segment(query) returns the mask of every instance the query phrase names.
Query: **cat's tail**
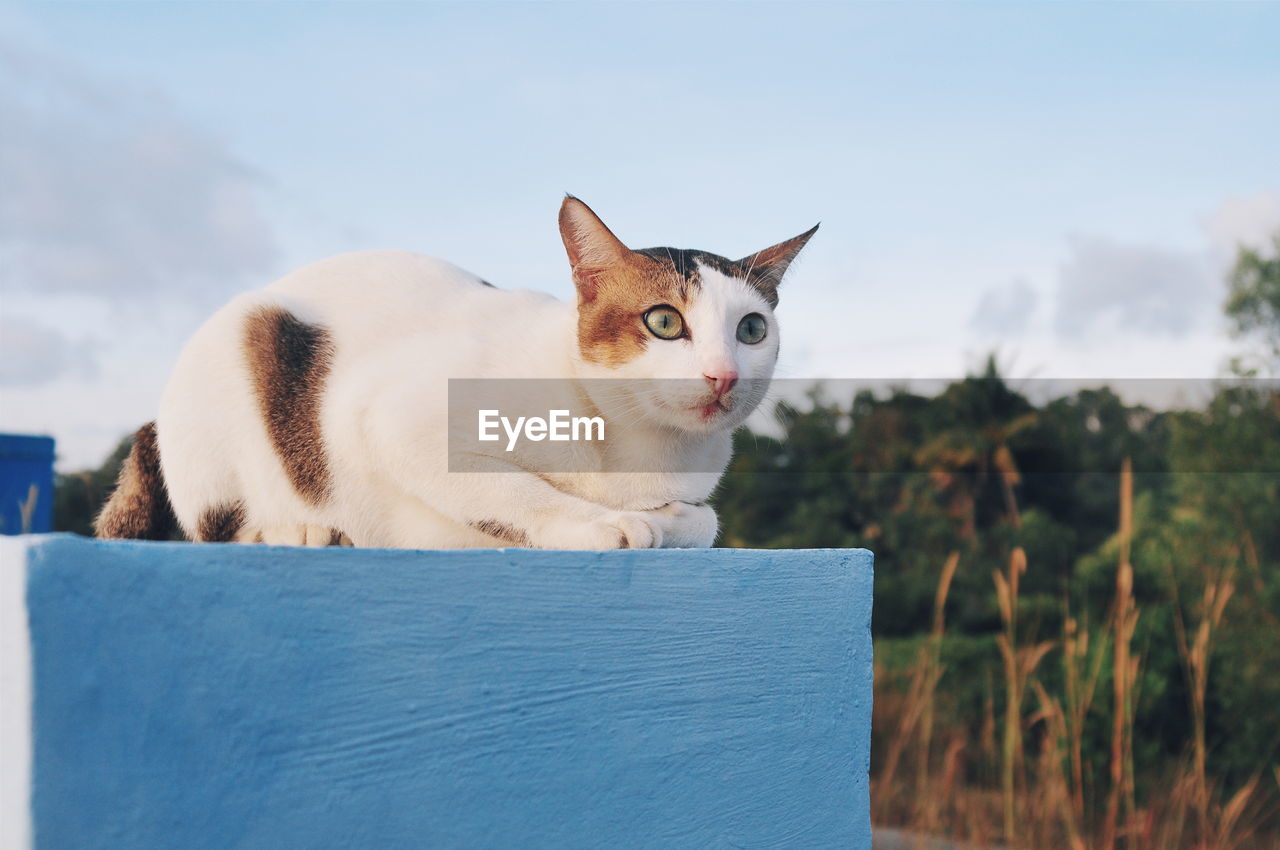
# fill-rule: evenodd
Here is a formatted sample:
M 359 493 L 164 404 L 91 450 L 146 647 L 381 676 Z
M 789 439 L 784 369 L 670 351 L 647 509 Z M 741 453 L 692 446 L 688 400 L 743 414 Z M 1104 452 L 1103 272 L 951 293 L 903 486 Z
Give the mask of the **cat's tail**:
M 116 488 L 95 521 L 96 537 L 160 540 L 170 539 L 176 525 L 176 519 L 169 500 L 161 469 L 155 421 L 143 426 L 135 433 L 132 448 L 121 467 Z

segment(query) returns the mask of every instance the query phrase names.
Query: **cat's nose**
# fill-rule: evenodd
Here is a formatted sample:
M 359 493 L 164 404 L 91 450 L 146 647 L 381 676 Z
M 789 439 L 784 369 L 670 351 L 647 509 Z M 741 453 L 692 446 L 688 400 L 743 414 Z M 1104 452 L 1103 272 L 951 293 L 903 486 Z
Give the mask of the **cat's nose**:
M 738 373 L 733 370 L 719 370 L 709 373 L 704 373 L 704 377 L 712 387 L 718 399 L 722 397 L 732 390 L 738 379 Z

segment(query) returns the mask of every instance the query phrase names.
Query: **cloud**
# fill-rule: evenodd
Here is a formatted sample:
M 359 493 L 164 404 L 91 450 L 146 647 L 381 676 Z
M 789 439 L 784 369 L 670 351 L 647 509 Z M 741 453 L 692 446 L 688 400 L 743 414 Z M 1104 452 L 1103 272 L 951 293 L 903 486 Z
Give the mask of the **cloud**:
M 1228 264 L 1233 261 L 1239 247 L 1264 248 L 1269 245 L 1273 235 L 1280 233 L 1280 193 L 1263 191 L 1253 195 L 1228 198 L 1212 213 L 1204 219 L 1202 223 L 1216 257 Z
M 1002 337 L 1021 335 L 1026 329 L 1039 302 L 1039 293 L 1023 279 L 1017 279 L 1007 284 L 988 288 L 983 294 L 969 322 L 970 328 L 985 336 Z
M 183 121 L 159 95 L 131 90 L 121 85 L 102 86 L 70 64 L 0 41 L 0 115 L 5 116 L 0 148 L 0 287 L 12 291 L 90 294 L 114 299 L 183 298 L 206 294 L 219 298 L 238 288 L 242 275 L 269 270 L 275 255 L 275 239 L 259 208 L 263 179 L 229 153 L 218 140 Z
M 97 373 L 96 351 L 98 344 L 90 339 L 72 340 L 60 331 L 29 319 L 10 316 L 0 316 L 0 387 L 33 387 L 49 383 L 69 374 L 84 378 L 94 378 Z
M 1185 334 L 1212 313 L 1221 284 L 1211 272 L 1204 257 L 1196 253 L 1186 253 L 1119 242 L 1100 237 L 1076 237 L 1070 241 L 1070 255 L 1060 269 L 1056 297 L 1055 329 L 1061 337 L 1081 337 L 1098 328 L 1173 336 Z

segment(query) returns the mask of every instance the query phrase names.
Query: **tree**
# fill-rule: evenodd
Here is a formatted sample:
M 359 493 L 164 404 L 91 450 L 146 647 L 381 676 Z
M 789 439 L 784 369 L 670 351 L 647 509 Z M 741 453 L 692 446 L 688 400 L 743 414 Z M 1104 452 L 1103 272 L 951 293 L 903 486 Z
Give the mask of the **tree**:
M 55 483 L 54 516 L 54 527 L 56 531 L 66 531 L 88 536 L 93 535 L 93 522 L 105 501 L 115 487 L 120 467 L 132 446 L 132 436 L 124 437 L 98 469 L 58 474 Z
M 1273 373 L 1280 370 L 1280 233 L 1273 235 L 1270 255 L 1245 247 L 1241 247 L 1228 281 L 1229 293 L 1224 309 L 1236 336 L 1259 339 L 1264 347 L 1264 357 L 1269 359 L 1268 367 Z M 1258 371 L 1241 368 L 1237 360 L 1236 371 L 1250 373 Z

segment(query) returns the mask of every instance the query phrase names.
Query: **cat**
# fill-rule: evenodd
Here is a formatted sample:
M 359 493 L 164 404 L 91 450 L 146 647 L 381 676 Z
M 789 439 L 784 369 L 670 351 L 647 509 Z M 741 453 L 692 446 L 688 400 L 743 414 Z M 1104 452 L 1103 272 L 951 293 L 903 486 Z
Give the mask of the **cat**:
M 185 346 L 164 392 L 156 421 L 139 430 L 114 492 L 95 523 L 98 537 L 165 538 L 175 522 L 191 540 L 318 546 L 340 543 L 364 547 L 427 548 L 518 547 L 588 549 L 712 546 L 718 519 L 707 501 L 731 458 L 732 433 L 761 401 L 773 372 L 780 342 L 774 309 L 782 276 L 817 228 L 736 261 L 698 250 L 628 249 L 585 203 L 566 195 L 558 222 L 576 289 L 576 304 L 535 292 L 502 290 L 442 260 L 399 251 L 360 251 L 305 266 L 261 290 L 238 296 L 209 319 Z M 599 419 L 606 441 L 571 446 L 578 465 L 569 472 L 549 460 L 550 442 L 527 443 L 517 452 L 506 439 L 470 445 L 461 471 L 448 447 L 450 430 L 462 427 L 449 415 L 450 379 L 505 379 L 503 386 L 552 386 L 549 397 Z

